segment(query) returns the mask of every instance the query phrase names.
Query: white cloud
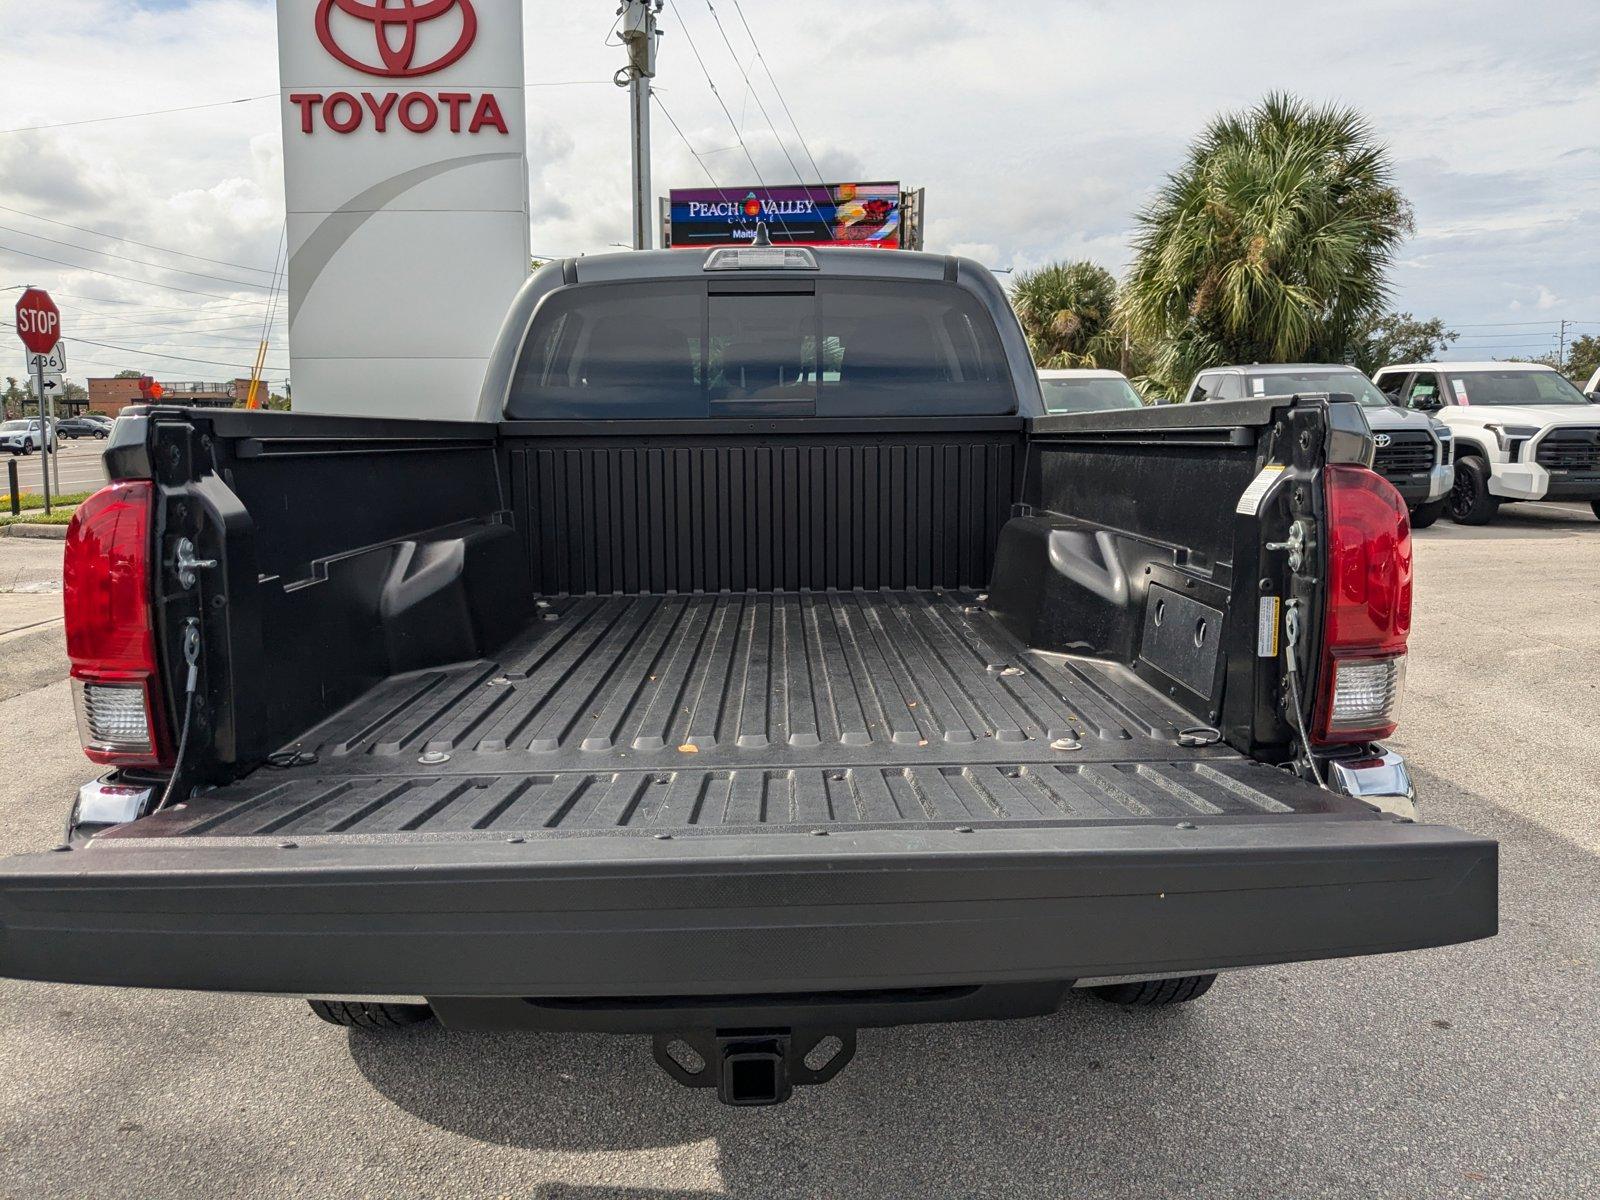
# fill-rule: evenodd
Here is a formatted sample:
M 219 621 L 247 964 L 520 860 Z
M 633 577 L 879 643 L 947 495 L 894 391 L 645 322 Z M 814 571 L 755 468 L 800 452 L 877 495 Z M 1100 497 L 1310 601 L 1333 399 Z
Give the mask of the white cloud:
M 1397 305 L 1457 323 L 1492 322 L 1514 304 L 1549 317 L 1600 318 L 1600 10 L 1588 0 L 1524 0 L 1511 37 L 1499 0 L 1318 0 L 1293 6 L 1264 0 L 1023 5 L 1010 0 L 938 0 L 907 15 L 840 0 L 813 0 L 801 10 L 774 0 L 743 0 L 742 6 L 824 175 L 900 179 L 928 188 L 930 248 L 969 253 L 997 266 L 1032 266 L 1059 256 L 1089 256 L 1117 271 L 1126 265 L 1132 218 L 1209 117 L 1278 88 L 1359 107 L 1394 151 L 1401 183 L 1417 204 L 1418 234 L 1395 269 Z M 233 263 L 270 266 L 281 227 L 282 202 L 276 107 L 271 101 L 0 138 L 0 204 Z M 41 21 L 37 4 L 0 0 L 0 128 L 269 94 L 276 90 L 274 7 L 263 0 L 58 0 Z M 539 82 L 600 81 L 529 90 L 533 249 L 544 254 L 602 250 L 629 237 L 627 97 L 608 82 L 623 56 L 605 43 L 610 7 L 544 3 L 526 6 L 528 78 Z M 783 137 L 783 154 L 701 0 L 675 0 L 663 16 L 660 98 L 721 184 L 754 183 L 739 135 L 770 182 L 812 170 L 730 5 L 717 5 L 730 39 Z M 87 295 L 135 299 L 150 308 L 203 308 L 224 333 L 169 344 L 225 347 L 245 330 L 213 301 L 55 269 L 0 253 L 1 287 L 22 272 Z M 657 189 L 705 182 L 702 166 L 659 112 L 655 124 Z M 741 129 L 730 128 L 688 46 L 692 37 Z M 145 252 L 57 229 L 62 239 L 138 256 Z M 189 262 L 197 271 L 254 280 L 261 276 Z M 0 213 L 0 223 L 52 235 L 47 227 Z M 186 278 L 131 269 L 124 273 L 181 284 Z M 3 233 L 0 245 L 42 247 Z M 227 287 L 189 276 L 195 290 Z

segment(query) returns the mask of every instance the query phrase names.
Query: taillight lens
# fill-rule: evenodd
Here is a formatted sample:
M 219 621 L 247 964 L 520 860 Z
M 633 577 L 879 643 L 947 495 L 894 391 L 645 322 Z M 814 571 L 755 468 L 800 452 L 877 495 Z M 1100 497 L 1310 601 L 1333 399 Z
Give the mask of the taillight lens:
M 1324 469 L 1329 529 L 1328 594 L 1322 679 L 1314 723 L 1314 740 L 1331 744 L 1365 742 L 1393 735 L 1404 688 L 1406 655 L 1412 616 L 1413 584 L 1413 549 L 1408 507 L 1393 486 L 1369 469 L 1353 466 L 1330 466 Z
M 153 484 L 140 481 L 114 484 L 99 491 L 79 506 L 69 527 L 64 556 L 64 598 L 66 641 L 84 750 L 93 761 L 122 766 L 171 766 L 171 755 L 158 700 L 158 677 L 151 603 L 150 549 Z

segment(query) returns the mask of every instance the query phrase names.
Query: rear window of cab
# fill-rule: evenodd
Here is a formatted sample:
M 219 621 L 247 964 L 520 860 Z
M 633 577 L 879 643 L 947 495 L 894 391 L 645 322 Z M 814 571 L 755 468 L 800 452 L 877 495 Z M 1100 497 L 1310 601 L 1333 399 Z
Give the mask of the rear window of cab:
M 687 419 L 726 416 L 814 416 L 1003 415 L 1017 412 L 1017 401 L 998 331 L 983 305 L 965 289 L 951 283 L 872 279 L 710 280 L 692 279 L 573 286 L 551 293 L 534 315 L 513 378 L 506 414 L 510 419 Z

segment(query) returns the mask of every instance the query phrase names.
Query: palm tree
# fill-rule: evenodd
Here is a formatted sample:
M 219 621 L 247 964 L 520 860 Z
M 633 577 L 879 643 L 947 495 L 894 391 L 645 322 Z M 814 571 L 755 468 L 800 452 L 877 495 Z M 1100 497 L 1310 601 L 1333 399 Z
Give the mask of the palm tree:
M 1192 147 L 1185 163 L 1138 218 L 1134 265 L 1123 290 L 1119 313 L 1134 334 L 1158 346 L 1150 375 L 1169 396 L 1179 394 L 1195 372 L 1208 366 L 1255 361 L 1344 360 L 1361 328 L 1380 312 L 1388 296 L 1387 273 L 1397 248 L 1413 228 L 1410 205 L 1394 186 L 1388 151 L 1373 141 L 1368 122 L 1351 108 L 1313 106 L 1288 95 L 1272 94 L 1252 110 L 1215 119 Z
M 1118 285 L 1110 272 L 1090 261 L 1052 264 L 1016 275 L 1010 295 L 1037 364 L 1041 368 L 1093 367 L 1116 368 L 1120 359 L 1122 339 L 1114 324 Z

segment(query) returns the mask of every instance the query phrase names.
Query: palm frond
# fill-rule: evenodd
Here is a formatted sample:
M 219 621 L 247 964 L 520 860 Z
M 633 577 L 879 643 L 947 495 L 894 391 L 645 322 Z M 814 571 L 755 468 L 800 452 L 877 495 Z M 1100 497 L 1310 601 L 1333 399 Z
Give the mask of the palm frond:
M 1133 242 L 1135 258 L 1118 302 L 1116 321 L 1141 340 L 1157 347 L 1150 368 L 1153 387 L 1172 395 L 1183 389 L 1194 372 L 1226 361 L 1287 360 L 1311 354 L 1342 359 L 1352 350 L 1350 339 L 1381 310 L 1388 297 L 1387 276 L 1397 250 L 1414 228 L 1410 206 L 1394 186 L 1390 156 L 1360 112 L 1337 105 L 1317 106 L 1286 93 L 1271 93 L 1251 110 L 1218 116 L 1198 136 L 1182 167 L 1164 181 L 1153 200 L 1138 216 Z

